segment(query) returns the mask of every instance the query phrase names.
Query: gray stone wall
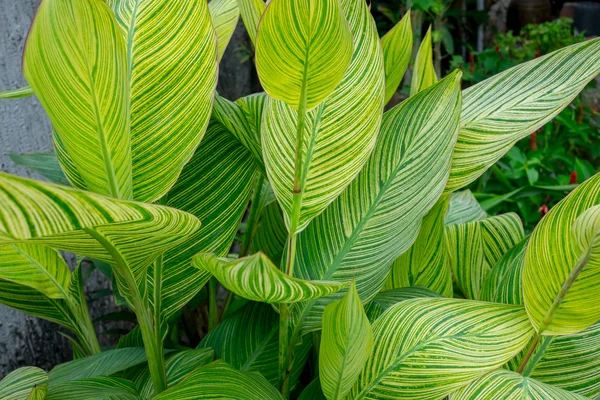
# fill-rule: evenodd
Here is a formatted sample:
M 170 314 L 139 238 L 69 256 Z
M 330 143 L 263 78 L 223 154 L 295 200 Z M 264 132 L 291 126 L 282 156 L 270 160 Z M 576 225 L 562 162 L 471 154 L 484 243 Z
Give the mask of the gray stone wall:
M 0 304 L 0 379 L 16 368 L 27 365 L 38 366 L 47 370 L 59 363 L 71 359 L 71 349 L 68 341 L 58 334 L 59 329 L 57 325 L 25 315 Z M 37 178 L 40 178 L 13 164 L 9 157 L 11 153 L 21 154 L 52 151 L 51 124 L 38 101 L 33 97 L 22 99 L 0 101 L 0 171 Z M 27 85 L 21 74 L 21 57 L 28 30 L 40 0 L 0 0 L 0 91 L 19 88 Z M 244 62 L 237 56 L 249 48 L 249 42 L 241 23 L 238 28 L 221 64 L 218 90 L 224 96 L 232 100 L 256 91 L 258 85 L 251 59 Z M 95 318 L 115 310 L 112 299 L 106 298 L 101 301 L 94 302 L 91 306 L 92 317 Z M 115 343 L 119 336 L 106 332 L 115 327 L 113 323 L 97 324 L 101 344 L 109 346 Z M 86 282 L 87 293 L 110 286 L 108 282 L 96 271 Z

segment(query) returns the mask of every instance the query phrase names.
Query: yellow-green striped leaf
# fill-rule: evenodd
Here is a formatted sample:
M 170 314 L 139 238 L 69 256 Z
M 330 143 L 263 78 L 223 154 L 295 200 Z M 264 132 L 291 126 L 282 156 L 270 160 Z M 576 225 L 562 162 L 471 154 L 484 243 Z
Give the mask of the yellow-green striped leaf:
M 412 73 L 412 78 L 411 82 L 410 95 L 411 96 L 435 84 L 438 80 L 433 63 L 432 47 L 431 30 L 430 26 L 421 44 L 416 57 Z
M 325 397 L 329 400 L 343 399 L 353 386 L 366 361 L 370 357 L 373 346 L 373 337 L 371 327 L 364 310 L 354 284 L 353 283 L 344 297 L 338 301 L 330 304 L 325 309 L 323 315 L 323 326 L 319 357 L 319 370 L 321 385 Z
M 416 299 L 402 302 L 388 309 L 373 325 L 375 347 L 371 357 L 367 362 L 350 397 L 355 400 L 370 398 L 417 399 L 439 399 L 484 374 L 500 367 L 522 349 L 534 334 L 523 307 L 454 299 Z
M 87 188 L 95 192 L 118 198 L 129 199 L 133 197 L 131 140 L 129 130 L 129 86 L 127 82 L 127 72 L 126 47 L 113 14 L 108 6 L 101 0 L 76 0 L 67 2 L 59 0 L 43 0 L 40 5 L 29 34 L 23 58 L 23 73 L 51 120 L 56 133 Z
M 451 225 L 446 227 L 446 242 L 450 259 L 450 263 L 453 273 L 454 280 L 465 297 L 471 299 L 479 299 L 481 289 L 491 269 L 498 261 L 505 254 L 524 238 L 523 224 L 517 214 L 510 213 L 488 218 L 484 220 Z
M 5 376 L 0 382 L 0 398 L 3 400 L 27 400 L 34 387 L 46 385 L 48 381 L 48 375 L 42 370 L 35 367 L 23 367 L 12 372 Z
M 51 182 L 64 185 L 69 185 L 69 182 L 63 172 L 56 156 L 54 153 L 37 153 L 33 154 L 25 154 L 21 155 L 11 154 L 9 155 L 12 161 L 16 164 L 22 166 L 40 174 Z
M 221 60 L 226 49 L 234 32 L 238 22 L 240 14 L 240 11 L 236 0 L 211 0 L 208 5 L 210 14 L 217 38 L 218 46 L 218 59 Z
M 88 378 L 65 382 L 50 387 L 46 396 L 45 400 L 116 400 L 141 400 L 133 384 L 127 380 L 119 378 L 102 376 L 98 376 L 93 378 Z
M 259 23 L 262 16 L 266 8 L 266 3 L 262 0 L 237 0 L 240 13 L 249 37 L 254 45 L 256 43 L 256 39 Z
M 50 299 L 55 299 L 68 298 L 68 294 L 71 277 L 71 272 L 58 251 L 45 247 L 32 245 L 10 245 L 0 247 L 0 279 L 9 281 L 35 289 Z
M 523 286 L 525 305 L 531 320 L 537 331 L 543 335 L 572 334 L 589 327 L 600 319 L 600 305 L 597 299 L 597 287 L 600 282 L 600 205 L 600 174 L 597 174 L 582 184 L 552 209 L 542 220 L 534 230 L 527 249 L 523 274 Z
M 33 89 L 29 86 L 25 86 L 25 87 L 12 90 L 4 91 L 5 92 L 0 92 L 0 99 L 15 99 L 27 97 L 31 96 L 34 94 Z
M 400 302 L 412 299 L 421 298 L 427 298 L 431 297 L 436 298 L 443 297 L 437 293 L 421 287 L 405 287 L 397 289 L 385 290 L 379 293 L 366 305 L 365 310 L 368 317 L 371 322 L 375 321 L 384 311 Z
M 279 265 L 283 255 L 286 243 L 288 233 L 285 224 L 282 211 L 278 203 L 275 200 L 265 207 L 258 220 L 258 225 L 256 233 L 252 241 L 251 248 L 251 253 L 262 252 L 275 264 Z
M 119 289 L 126 295 L 129 288 L 122 280 L 126 275 L 139 284 L 144 282 L 147 266 L 166 250 L 180 243 L 199 228 L 200 222 L 193 216 L 181 211 L 162 206 L 116 200 L 99 195 L 61 186 L 39 182 L 0 173 L 0 246 L 15 244 L 40 244 L 86 256 L 111 263 L 116 266 L 113 269 L 120 283 Z M 120 257 L 127 265 L 115 265 L 112 256 Z
M 448 225 L 458 224 L 482 220 L 488 217 L 486 212 L 477 201 L 470 190 L 466 190 L 452 193 L 450 197 L 450 201 L 447 214 L 446 215 L 445 224 Z
M 164 200 L 164 204 L 195 215 L 202 222 L 202 226 L 184 241 L 165 252 L 163 259 L 161 306 L 163 317 L 168 320 L 199 292 L 210 276 L 206 271 L 199 270 L 191 265 L 191 259 L 197 252 L 212 252 L 220 256 L 226 256 L 231 246 L 249 199 L 256 169 L 250 154 L 229 132 L 218 123 L 211 121 L 205 137 L 189 163 L 185 166 L 176 183 Z M 153 294 L 154 281 L 153 276 L 154 266 L 149 266 L 149 291 Z
M 354 181 L 335 201 L 300 234 L 298 241 L 296 265 L 297 275 L 304 279 L 324 279 L 345 282 L 356 281 L 357 290 L 363 302 L 367 302 L 375 296 L 383 286 L 392 262 L 408 249 L 417 238 L 422 217 L 431 209 L 442 193 L 448 174 L 453 143 L 456 139 L 460 106 L 460 72 L 455 72 L 436 85 L 403 102 L 385 114 L 377 145 L 368 162 Z M 305 304 L 296 311 L 302 314 L 298 317 L 305 330 L 320 329 L 322 308 L 332 299 L 328 298 Z
M 452 395 L 452 400 L 494 400 L 498 399 L 509 400 L 583 400 L 587 398 L 543 383 L 530 378 L 522 376 L 516 373 L 500 369 L 488 374 L 478 379 Z
M 519 140 L 535 131 L 561 112 L 600 71 L 600 40 L 598 38 L 563 48 L 547 55 L 509 69 L 465 90 L 464 97 L 459 138 L 454 152 L 452 168 L 447 188 L 448 191 L 455 191 L 471 183 L 506 153 Z
M 151 203 L 164 196 L 175 182 L 182 169 L 193 155 L 205 132 L 211 113 L 218 68 L 216 38 L 206 0 L 160 0 L 150 1 L 128 0 L 107 0 L 115 13 L 125 39 L 128 66 L 126 80 L 131 92 L 127 99 L 130 109 L 130 123 L 132 154 L 134 199 Z
M 272 0 L 262 16 L 256 42 L 256 67 L 262 86 L 271 97 L 284 102 L 294 109 L 303 113 L 317 106 L 330 95 L 343 78 L 353 53 L 352 35 L 340 6 L 340 0 Z
M 427 288 L 446 297 L 452 297 L 453 290 L 452 285 L 451 267 L 444 232 L 444 220 L 450 196 L 443 196 L 423 219 L 417 239 L 409 249 L 394 261 L 385 285 L 385 290 L 414 286 Z
M 225 319 L 201 341 L 199 347 L 214 349 L 216 358 L 221 359 L 233 367 L 243 372 L 253 372 L 258 373 L 264 377 L 274 386 L 278 386 L 278 365 L 279 317 L 271 305 L 263 303 L 251 302 L 240 310 Z M 310 353 L 312 342 L 307 340 L 300 345 L 294 348 L 294 362 L 290 376 L 290 387 L 293 389 L 297 382 Z
M 196 400 L 220 398 L 242 400 L 283 400 L 281 394 L 260 375 L 256 373 L 246 373 L 238 371 L 222 361 L 217 361 L 200 368 L 191 373 L 179 384 L 170 388 L 153 398 L 153 400 Z
M 304 280 L 291 277 L 281 271 L 262 253 L 235 260 L 221 260 L 213 254 L 205 253 L 200 253 L 193 258 L 193 263 L 196 268 L 210 272 L 229 290 L 245 298 L 256 301 L 270 303 L 293 303 L 315 299 L 332 294 L 347 286 L 345 283 L 311 280 Z
M 40 386 L 35 386 L 32 390 L 27 398 L 27 400 L 45 400 L 47 393 L 48 389 L 48 385 L 42 385 Z
M 340 84 L 321 105 L 306 115 L 304 139 L 301 150 L 303 156 L 301 176 L 302 192 L 299 201 L 299 219 L 295 227 L 290 227 L 290 217 L 293 212 L 293 193 L 297 144 L 298 114 L 293 108 L 280 101 L 269 99 L 265 106 L 261 129 L 262 148 L 269 179 L 283 211 L 288 227 L 298 232 L 325 209 L 352 181 L 364 165 L 373 149 L 380 126 L 385 86 L 384 63 L 377 30 L 366 3 L 361 0 L 341 0 L 342 9 L 348 21 L 354 40 L 354 53 L 350 64 Z M 331 52 L 323 57 L 337 64 L 343 62 Z M 338 0 L 326 0 L 323 4 L 336 4 Z
M 385 103 L 388 103 L 401 83 L 411 58 L 413 42 L 413 37 L 411 23 L 411 15 L 408 11 L 401 20 L 388 32 L 381 38 L 381 41 L 384 54 L 385 68 L 385 80 L 386 84 Z

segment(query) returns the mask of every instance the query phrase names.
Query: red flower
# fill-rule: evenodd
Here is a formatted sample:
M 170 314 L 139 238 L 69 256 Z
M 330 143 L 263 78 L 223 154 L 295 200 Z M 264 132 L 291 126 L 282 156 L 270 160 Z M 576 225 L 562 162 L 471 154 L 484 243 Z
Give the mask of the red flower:
M 569 184 L 577 184 L 578 182 L 578 178 L 577 173 L 578 172 L 574 171 L 570 174 L 570 179 Z
M 540 212 L 542 217 L 546 215 L 548 213 L 549 209 L 547 205 L 545 204 L 543 204 L 538 210 L 538 212 Z

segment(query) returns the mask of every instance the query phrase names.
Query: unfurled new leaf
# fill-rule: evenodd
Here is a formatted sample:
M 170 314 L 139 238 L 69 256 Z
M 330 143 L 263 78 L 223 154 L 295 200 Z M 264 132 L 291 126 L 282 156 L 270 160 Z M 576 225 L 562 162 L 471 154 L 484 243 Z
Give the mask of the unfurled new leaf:
M 412 76 L 410 92 L 410 96 L 411 96 L 435 84 L 438 80 L 433 63 L 432 45 L 431 32 L 431 28 L 430 26 L 421 44 L 415 60 Z
M 382 47 L 384 52 L 386 88 L 385 103 L 389 102 L 398 87 L 402 82 L 404 75 L 410 61 L 413 43 L 413 37 L 411 23 L 411 13 L 407 12 L 401 20 L 388 32 L 381 38 Z
M 239 0 L 211 0 L 208 5 L 210 14 L 217 38 L 218 46 L 218 59 L 221 59 L 228 45 L 238 23 L 240 12 L 237 2 Z

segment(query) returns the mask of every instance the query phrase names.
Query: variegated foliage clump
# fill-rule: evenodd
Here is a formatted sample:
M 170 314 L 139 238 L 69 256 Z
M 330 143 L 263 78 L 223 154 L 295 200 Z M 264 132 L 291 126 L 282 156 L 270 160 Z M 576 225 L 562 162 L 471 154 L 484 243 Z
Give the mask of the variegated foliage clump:
M 3 99 L 36 95 L 52 121 L 55 154 L 16 155 L 14 159 L 59 185 L 0 174 L 0 301 L 13 308 L 58 323 L 69 331 L 75 359 L 48 372 L 33 367 L 18 369 L 0 381 L 1 399 L 288 399 L 576 399 L 600 396 L 600 174 L 585 181 L 550 212 L 528 237 L 517 214 L 487 215 L 465 188 L 504 155 L 513 144 L 551 120 L 600 72 L 600 38 L 577 44 L 516 67 L 462 91 L 460 70 L 438 80 L 432 65 L 430 34 L 426 36 L 413 62 L 410 97 L 388 111 L 382 111 L 402 81 L 411 59 L 412 33 L 409 14 L 380 39 L 365 0 L 235 0 L 42 0 L 24 51 L 23 71 L 30 87 L 0 94 Z M 99 262 L 113 276 L 115 295 L 136 314 L 138 325 L 112 349 L 101 349 L 88 312 L 81 265 L 71 272 L 59 249 Z M 253 42 L 257 71 L 265 91 L 231 102 L 215 93 L 218 65 L 240 16 Z M 180 310 L 208 285 L 208 333 L 194 350 L 176 342 Z M 230 251 L 249 203 L 241 247 L 234 255 Z M 224 304 L 216 297 L 219 282 L 229 294 Z

